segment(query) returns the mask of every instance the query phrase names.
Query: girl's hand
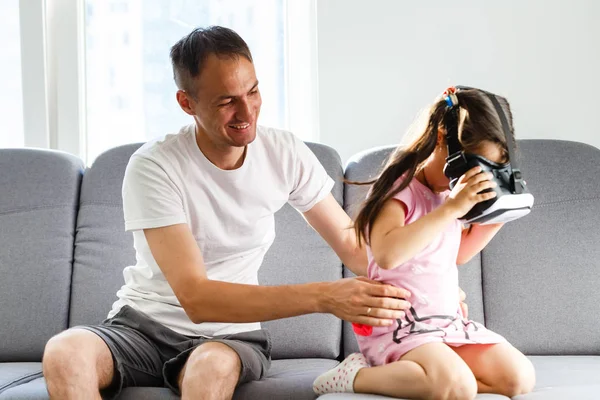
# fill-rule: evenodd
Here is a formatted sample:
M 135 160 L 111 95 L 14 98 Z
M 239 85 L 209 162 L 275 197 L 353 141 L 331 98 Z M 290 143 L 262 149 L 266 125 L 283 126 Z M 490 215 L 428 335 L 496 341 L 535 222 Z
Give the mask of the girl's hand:
M 481 167 L 474 167 L 461 176 L 458 182 L 450 194 L 445 206 L 449 207 L 456 216 L 456 218 L 460 218 L 469 212 L 475 204 L 497 197 L 494 191 L 483 193 L 479 193 L 485 190 L 496 187 L 496 183 L 492 181 L 493 175 L 490 173 L 481 173 Z

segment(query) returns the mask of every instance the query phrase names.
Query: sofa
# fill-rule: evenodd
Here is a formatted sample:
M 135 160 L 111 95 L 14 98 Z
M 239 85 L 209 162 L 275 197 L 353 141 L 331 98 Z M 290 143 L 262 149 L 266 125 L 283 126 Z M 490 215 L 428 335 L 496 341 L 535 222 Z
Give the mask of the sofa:
M 64 152 L 37 149 L 0 149 L 0 399 L 48 399 L 40 359 L 47 339 L 65 329 L 82 324 L 96 324 L 104 319 L 123 281 L 122 269 L 135 262 L 132 235 L 124 231 L 121 186 L 128 159 L 141 144 L 131 144 L 112 149 L 100 155 L 89 169 L 78 158 Z M 460 267 L 460 284 L 467 294 L 470 316 L 503 335 L 532 359 L 538 373 L 535 391 L 513 400 L 600 399 L 600 188 L 600 150 L 582 143 L 548 140 L 524 140 L 519 142 L 522 170 L 537 201 L 530 215 L 506 225 L 489 245 L 468 264 Z M 273 336 L 272 367 L 265 379 L 239 386 L 233 399 L 314 399 L 312 380 L 358 348 L 350 325 L 331 315 L 315 314 L 263 323 Z M 268 285 L 329 281 L 351 276 L 328 245 L 309 227 L 298 212 L 286 205 L 276 215 L 277 237 L 258 275 L 261 284 Z M 392 147 L 375 148 L 356 155 L 343 167 L 335 150 L 322 144 L 308 143 L 336 183 L 332 193 L 350 215 L 354 215 L 368 188 L 343 184 L 343 178 L 362 180 L 375 176 Z M 126 388 L 118 399 L 177 399 L 167 388 Z M 324 400 L 347 399 L 384 399 L 379 396 L 351 394 L 331 394 L 320 397 Z M 477 399 L 508 399 L 499 395 L 478 395 Z

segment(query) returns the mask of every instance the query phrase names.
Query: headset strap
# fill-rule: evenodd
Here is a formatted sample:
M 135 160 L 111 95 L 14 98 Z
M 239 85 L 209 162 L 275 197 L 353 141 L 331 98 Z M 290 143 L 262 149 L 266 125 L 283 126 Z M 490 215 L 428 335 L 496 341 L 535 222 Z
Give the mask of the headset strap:
M 446 141 L 448 149 L 448 155 L 447 162 L 451 170 L 460 169 L 466 164 L 466 160 L 464 156 L 463 149 L 458 138 L 458 131 L 459 109 L 459 105 L 452 105 L 446 112 L 444 118 L 444 123 L 446 130 Z
M 513 190 L 518 194 L 522 193 L 523 189 L 523 180 L 521 172 L 517 164 L 517 160 L 515 152 L 515 145 L 506 116 L 496 96 L 488 92 L 484 92 L 492 102 L 501 122 L 502 128 L 506 139 L 509 156 L 509 161 L 511 165 L 512 174 L 511 177 L 511 182 L 513 186 Z

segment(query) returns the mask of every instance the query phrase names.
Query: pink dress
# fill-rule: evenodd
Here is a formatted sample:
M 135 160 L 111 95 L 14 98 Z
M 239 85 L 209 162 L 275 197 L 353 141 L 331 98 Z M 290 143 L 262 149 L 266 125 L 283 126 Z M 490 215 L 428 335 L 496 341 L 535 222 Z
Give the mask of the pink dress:
M 381 365 L 396 361 L 409 351 L 426 343 L 441 342 L 453 346 L 468 344 L 489 344 L 505 342 L 503 337 L 487 329 L 479 323 L 463 318 L 459 305 L 458 284 L 458 273 L 456 260 L 461 239 L 462 224 L 456 220 L 450 224 L 422 251 L 409 260 L 393 269 L 387 270 L 380 268 L 373 259 L 371 249 L 366 247 L 369 260 L 368 273 L 369 278 L 409 290 L 411 294 L 410 301 L 412 306 L 403 319 L 399 319 L 390 327 L 373 327 L 371 335 L 367 336 L 356 334 L 360 349 L 372 366 Z M 407 188 L 393 197 L 406 204 L 407 212 L 405 224 L 409 224 L 429 213 L 444 203 L 449 192 L 437 194 L 414 178 Z M 355 328 L 355 333 L 361 331 Z

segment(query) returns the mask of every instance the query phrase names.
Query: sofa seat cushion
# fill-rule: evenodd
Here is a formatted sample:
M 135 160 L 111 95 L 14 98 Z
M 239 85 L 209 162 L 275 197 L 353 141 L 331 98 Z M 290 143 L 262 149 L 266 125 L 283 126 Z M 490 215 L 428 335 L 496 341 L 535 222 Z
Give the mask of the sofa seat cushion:
M 329 394 L 321 396 L 317 399 L 321 400 L 402 400 L 394 398 L 385 396 L 362 394 L 341 394 Z M 478 394 L 474 400 L 511 400 L 507 397 L 502 395 L 490 394 Z
M 284 359 L 282 360 L 274 360 L 267 377 L 260 381 L 252 382 L 240 386 L 235 392 L 234 400 L 246 400 L 265 399 L 274 400 L 292 399 L 297 400 L 312 399 L 316 397 L 312 390 L 312 383 L 317 376 L 336 365 L 338 361 L 325 359 Z M 48 395 L 43 377 L 30 382 L 8 390 L 0 395 L 0 400 L 48 400 Z M 125 388 L 118 400 L 127 400 L 142 399 L 147 400 L 174 400 L 179 399 L 169 389 L 161 388 L 141 387 L 137 388 Z
M 26 383 L 38 378 L 42 375 L 42 367 L 40 362 L 11 362 L 9 363 L 0 363 L 0 393 L 15 386 Z
M 570 387 L 592 385 L 600 385 L 600 356 L 529 356 L 534 365 L 537 376 L 536 389 L 550 389 L 560 387 Z M 600 392 L 596 392 L 596 399 L 600 399 Z
M 513 400 L 563 400 L 567 399 L 588 400 L 596 400 L 600 398 L 600 384 L 593 385 L 575 385 L 559 387 L 537 389 L 533 392 L 529 394 L 513 397 Z

